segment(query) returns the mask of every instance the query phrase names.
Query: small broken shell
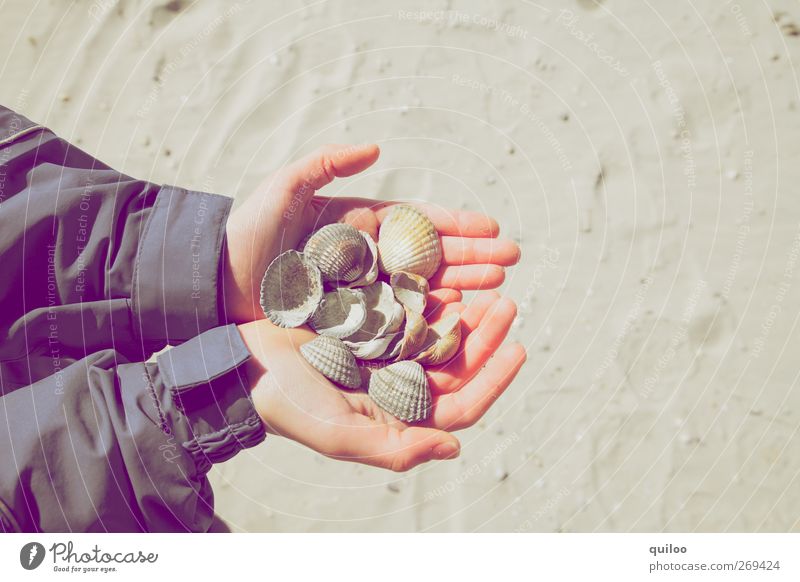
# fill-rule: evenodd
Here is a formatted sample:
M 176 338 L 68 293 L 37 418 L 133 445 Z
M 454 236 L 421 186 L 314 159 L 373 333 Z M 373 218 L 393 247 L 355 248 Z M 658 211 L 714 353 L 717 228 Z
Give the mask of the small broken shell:
M 405 324 L 403 333 L 397 333 L 391 345 L 388 347 L 384 357 L 393 358 L 400 360 L 404 360 L 417 354 L 423 347 L 427 338 L 428 326 L 426 321 L 422 314 L 405 307 Z
M 378 282 L 360 289 L 364 294 L 366 299 L 367 313 L 366 320 L 357 332 L 344 338 L 345 344 L 352 349 L 354 354 L 361 359 L 374 359 L 383 355 L 393 339 L 393 335 L 401 326 L 405 315 L 403 307 L 395 299 L 390 286 L 384 282 Z
M 306 257 L 320 269 L 324 281 L 342 281 L 348 283 L 354 281 L 360 277 L 364 268 L 364 260 L 367 249 L 367 244 L 360 231 L 351 225 L 340 223 L 336 223 L 322 227 L 312 235 L 306 243 L 303 251 Z
M 422 366 L 418 363 L 406 360 L 394 363 L 384 368 L 374 371 L 370 376 L 368 394 L 379 406 L 400 420 L 407 422 L 415 422 L 425 419 L 430 414 L 431 406 L 431 396 L 426 375 Z
M 276 257 L 266 270 L 261 285 L 260 304 L 267 318 L 273 323 L 281 327 L 296 327 L 305 323 L 317 309 L 323 294 L 321 274 L 318 268 L 297 251 L 289 250 Z
M 331 292 L 325 293 L 317 309 L 312 316 L 309 322 L 311 327 L 319 334 L 341 339 L 354 333 L 364 324 L 367 316 L 366 300 L 364 294 L 359 290 L 343 288 L 339 288 Z
M 354 356 L 341 340 L 327 336 L 317 336 L 316 338 L 300 346 L 300 351 L 303 356 L 310 364 L 327 378 L 343 386 L 350 388 L 357 388 L 361 386 L 362 378 Z
M 379 263 L 381 271 L 390 275 L 401 270 L 420 275 L 428 280 L 438 270 L 442 257 L 441 243 L 435 227 L 428 217 L 421 211 L 409 205 L 395 205 L 381 224 L 379 234 Z
M 376 281 L 379 273 L 378 262 L 378 248 L 376 243 L 368 233 L 361 231 L 360 232 L 366 243 L 366 250 L 363 261 L 363 270 L 359 278 L 347 285 L 348 288 L 369 286 Z
M 459 349 L 462 337 L 460 315 L 457 311 L 444 316 L 441 320 L 429 326 L 427 336 L 422 351 L 413 359 L 417 362 L 428 365 L 434 365 L 443 364 L 455 356 Z
M 429 285 L 427 279 L 419 275 L 402 271 L 391 273 L 390 284 L 397 300 L 405 306 L 420 314 L 424 312 L 429 291 Z

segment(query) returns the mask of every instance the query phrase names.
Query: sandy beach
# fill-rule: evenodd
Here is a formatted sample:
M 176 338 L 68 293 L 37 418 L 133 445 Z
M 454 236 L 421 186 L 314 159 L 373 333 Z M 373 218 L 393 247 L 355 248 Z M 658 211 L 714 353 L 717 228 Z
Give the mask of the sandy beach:
M 480 424 L 460 434 L 462 454 L 458 460 L 426 465 L 401 475 L 326 458 L 277 436 L 211 471 L 218 513 L 233 531 L 800 531 L 800 401 L 798 356 L 800 300 L 800 86 L 795 68 L 800 54 L 800 9 L 796 2 L 625 2 L 621 0 L 505 1 L 356 2 L 76 0 L 72 2 L 10 0 L 0 4 L 0 102 L 45 125 L 108 164 L 135 177 L 244 199 L 268 173 L 326 143 L 375 142 L 383 149 L 380 161 L 361 176 L 335 181 L 324 193 L 418 200 L 490 213 L 522 248 L 523 258 L 500 290 L 520 304 L 512 336 L 526 345 L 530 359 L 513 385 Z

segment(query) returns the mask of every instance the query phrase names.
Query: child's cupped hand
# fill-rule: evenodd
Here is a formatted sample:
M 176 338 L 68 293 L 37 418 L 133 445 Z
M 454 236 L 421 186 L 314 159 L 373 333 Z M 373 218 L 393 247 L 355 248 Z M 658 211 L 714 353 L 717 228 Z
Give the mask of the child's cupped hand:
M 377 238 L 380 223 L 394 203 L 363 198 L 325 197 L 316 193 L 338 177 L 352 176 L 368 168 L 377 160 L 380 151 L 376 145 L 346 146 L 330 145 L 278 171 L 267 179 L 229 218 L 227 226 L 227 247 L 223 264 L 224 304 L 228 321 L 241 323 L 264 318 L 259 302 L 261 279 L 270 262 L 282 252 L 295 247 L 311 231 L 333 222 L 347 222 Z M 435 297 L 441 300 L 459 301 L 461 290 L 493 289 L 502 284 L 505 277 L 504 267 L 516 264 L 520 256 L 520 249 L 513 241 L 498 239 L 499 229 L 497 222 L 483 213 L 449 210 L 429 204 L 414 204 L 425 211 L 436 227 L 442 240 L 443 256 L 442 266 L 429 282 Z
M 253 387 L 252 400 L 268 431 L 297 441 L 329 457 L 383 467 L 396 471 L 404 471 L 430 460 L 457 457 L 461 446 L 451 432 L 471 426 L 480 419 L 511 382 L 526 359 L 525 349 L 516 342 L 503 343 L 516 313 L 516 304 L 492 291 L 483 291 L 467 306 L 459 302 L 438 302 L 432 320 L 453 310 L 461 311 L 464 340 L 459 354 L 446 364 L 426 370 L 432 394 L 432 411 L 427 420 L 417 424 L 407 424 L 396 419 L 377 406 L 365 392 L 349 391 L 336 387 L 309 364 L 299 352 L 299 346 L 314 338 L 316 334 L 307 328 L 281 329 L 264 320 L 239 325 L 239 329 L 254 358 L 249 362 L 247 376 Z

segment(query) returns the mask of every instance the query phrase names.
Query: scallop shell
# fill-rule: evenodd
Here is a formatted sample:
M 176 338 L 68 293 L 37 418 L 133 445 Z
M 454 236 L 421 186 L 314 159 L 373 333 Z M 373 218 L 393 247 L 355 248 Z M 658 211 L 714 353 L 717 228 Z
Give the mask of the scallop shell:
M 300 346 L 300 351 L 303 356 L 310 364 L 327 378 L 343 386 L 350 388 L 357 388 L 361 386 L 362 378 L 354 356 L 341 340 L 327 336 L 317 336 L 316 338 Z
M 366 243 L 366 250 L 363 261 L 363 270 L 360 277 L 346 286 L 351 288 L 367 286 L 375 282 L 377 279 L 379 271 L 378 264 L 378 246 L 369 234 L 362 231 L 360 231 Z
M 355 356 L 361 359 L 374 359 L 383 355 L 393 339 L 393 334 L 401 327 L 405 314 L 402 305 L 395 301 L 391 288 L 386 282 L 377 282 L 360 289 L 365 294 L 367 309 L 366 319 L 358 331 L 344 338 L 345 344 L 352 349 Z
M 415 422 L 425 419 L 430 414 L 431 406 L 431 396 L 426 375 L 422 366 L 416 362 L 408 361 L 400 361 L 374 372 L 370 375 L 368 394 L 379 406 L 400 420 L 407 422 Z
M 417 274 L 400 271 L 391 274 L 390 283 L 396 299 L 405 306 L 418 313 L 423 313 L 426 305 L 427 297 L 429 290 L 429 285 L 427 279 Z
M 266 270 L 261 286 L 260 303 L 265 314 L 271 322 L 281 327 L 296 327 L 306 322 L 318 307 L 323 294 L 321 274 L 318 268 L 297 251 L 289 250 L 276 257 Z
M 404 271 L 420 275 L 428 279 L 438 270 L 442 257 L 441 243 L 436 228 L 424 213 L 409 205 L 395 205 L 381 224 L 379 234 L 379 262 L 380 270 L 387 274 Z
M 367 316 L 366 300 L 363 292 L 353 289 L 339 288 L 331 292 L 325 293 L 317 309 L 312 316 L 309 322 L 311 327 L 319 334 L 341 339 L 354 333 L 364 324 Z
M 440 320 L 429 327 L 423 350 L 413 359 L 418 363 L 430 365 L 436 365 L 444 363 L 451 359 L 458 352 L 462 339 L 460 316 L 456 311 L 445 316 Z
M 314 233 L 305 244 L 303 252 L 308 259 L 319 267 L 324 281 L 335 281 L 352 282 L 360 277 L 364 268 L 364 258 L 367 251 L 367 243 L 359 230 L 348 224 L 337 223 L 325 226 Z
M 403 333 L 397 333 L 383 357 L 393 358 L 404 360 L 417 354 L 424 346 L 427 338 L 428 326 L 426 321 L 422 314 L 405 307 L 405 324 Z

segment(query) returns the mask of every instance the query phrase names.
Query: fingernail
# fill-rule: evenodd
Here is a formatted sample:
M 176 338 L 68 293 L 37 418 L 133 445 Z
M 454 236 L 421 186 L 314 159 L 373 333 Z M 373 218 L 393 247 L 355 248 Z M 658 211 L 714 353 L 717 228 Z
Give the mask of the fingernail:
M 460 453 L 460 449 L 459 446 L 453 443 L 443 443 L 434 447 L 433 452 L 434 457 L 440 459 L 450 459 L 458 457 Z

